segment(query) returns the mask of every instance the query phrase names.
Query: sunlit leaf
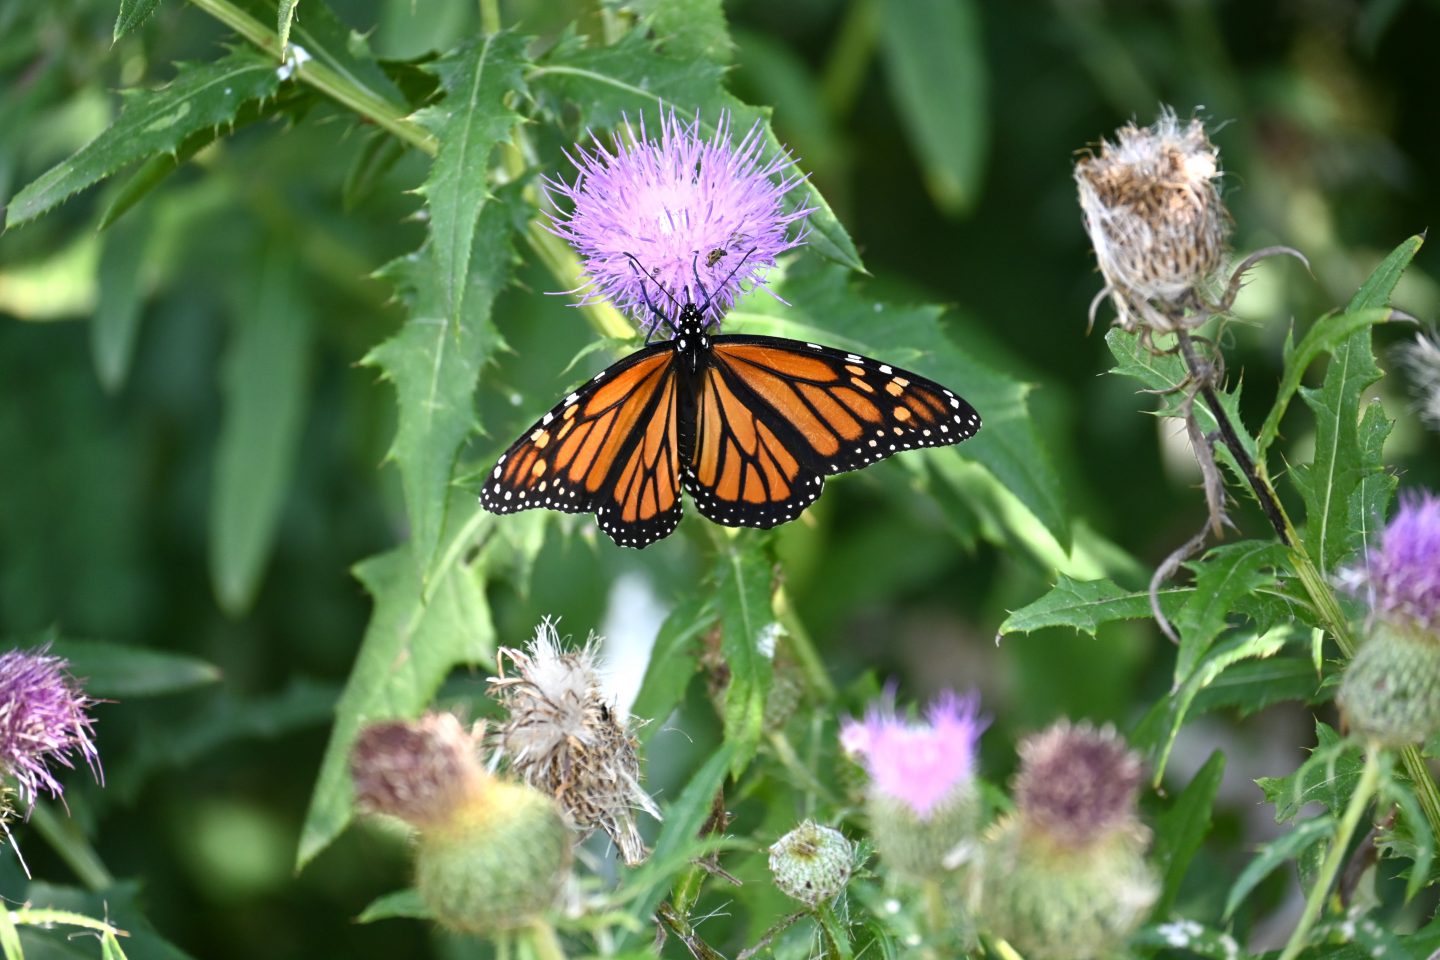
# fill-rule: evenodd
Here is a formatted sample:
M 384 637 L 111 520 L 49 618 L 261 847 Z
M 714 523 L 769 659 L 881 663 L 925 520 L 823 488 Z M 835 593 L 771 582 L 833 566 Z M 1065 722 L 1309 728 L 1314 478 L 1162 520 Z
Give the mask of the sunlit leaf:
M 113 29 L 112 37 L 113 41 L 118 41 L 132 30 L 143 24 L 154 12 L 160 4 L 160 0 L 120 0 L 120 7 L 116 22 Z
M 1180 635 L 1181 642 L 1174 672 L 1174 683 L 1180 684 L 1225 628 L 1230 617 L 1242 599 L 1274 584 L 1276 579 L 1275 571 L 1286 559 L 1284 548 L 1276 542 L 1251 540 L 1216 546 L 1207 552 L 1201 560 L 1188 564 L 1195 572 L 1194 590 L 1173 619 L 1173 625 Z
M 1025 633 L 1049 627 L 1068 626 L 1094 636 L 1100 625 L 1123 620 L 1147 619 L 1152 617 L 1148 591 L 1125 590 L 1110 580 L 1080 581 L 1062 575 L 1049 592 L 1030 604 L 1011 613 L 998 629 L 999 634 Z M 1171 619 L 1192 594 L 1190 588 L 1169 588 L 1158 592 L 1162 609 Z

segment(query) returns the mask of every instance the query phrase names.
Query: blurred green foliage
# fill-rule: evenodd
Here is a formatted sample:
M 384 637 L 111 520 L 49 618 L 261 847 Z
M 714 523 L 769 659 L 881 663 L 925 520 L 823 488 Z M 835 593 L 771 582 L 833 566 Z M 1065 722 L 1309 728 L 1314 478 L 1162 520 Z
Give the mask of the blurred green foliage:
M 1234 876 L 1265 831 L 1251 778 L 1293 776 L 1315 727 L 1297 701 L 1318 700 L 1306 634 L 1218 639 L 1229 615 L 1274 584 L 1263 555 L 1222 593 L 1177 586 L 1165 609 L 1186 629 L 1180 660 L 1144 617 L 1147 573 L 1204 521 L 1192 457 L 1133 380 L 1104 375 L 1128 344 L 1083 331 L 1098 286 L 1069 175 L 1075 151 L 1167 102 L 1213 121 L 1240 252 L 1278 242 L 1305 251 L 1315 276 L 1284 260 L 1257 268 L 1225 336 L 1234 413 L 1255 430 L 1286 373 L 1286 336 L 1345 304 L 1388 251 L 1429 225 L 1440 158 L 1429 50 L 1440 24 L 1436 3 L 980 3 L 976 0 L 502 1 L 503 35 L 487 36 L 481 8 L 442 0 L 239 3 L 267 31 L 283 30 L 347 88 L 398 107 L 390 123 L 372 123 L 221 22 L 207 3 L 63 0 L 0 6 L 0 637 L 27 644 L 49 637 L 116 702 L 96 708 L 107 787 L 66 779 L 71 818 L 103 867 L 100 877 L 20 828 L 32 872 L 90 893 L 26 883 L 9 857 L 0 862 L 0 893 L 110 916 L 132 932 L 129 957 L 474 956 L 476 949 L 402 920 L 356 926 L 351 918 L 407 880 L 403 843 L 368 825 L 350 831 L 344 748 L 362 718 L 417 711 L 433 698 L 477 715 L 494 646 L 521 643 L 545 614 L 579 638 L 594 627 L 689 651 L 718 620 L 733 679 L 717 713 L 691 658 L 656 657 L 644 679 L 650 785 L 668 804 L 654 865 L 626 888 L 646 916 L 682 871 L 717 785 L 761 754 L 770 771 L 786 765 L 762 723 L 770 664 L 749 662 L 731 595 L 765 598 L 778 557 L 785 629 L 808 640 L 811 707 L 788 728 L 805 766 L 832 768 L 836 712 L 857 709 L 890 676 L 915 700 L 944 687 L 979 688 L 996 723 L 983 744 L 987 777 L 1006 780 L 1016 737 L 1062 715 L 1116 722 L 1168 756 L 1165 902 L 1219 914 L 1224 893 L 1193 879 L 1212 868 Z M 559 150 L 641 108 L 620 82 L 660 88 L 679 107 L 759 117 L 798 155 L 822 207 L 809 248 L 785 264 L 785 307 L 758 296 L 736 307 L 737 328 L 820 339 L 910 365 L 958 388 L 986 417 L 986 430 L 959 451 L 911 455 L 834 482 L 805 518 L 770 535 L 724 532 L 695 519 L 645 553 L 616 551 L 588 519 L 479 514 L 475 478 L 513 434 L 613 351 L 588 352 L 606 321 L 568 307 L 563 265 L 527 231 L 526 177 L 566 173 Z M 726 948 L 755 940 L 783 908 L 765 876 L 763 845 L 793 826 L 810 794 L 777 776 L 744 778 L 730 798 L 742 850 L 727 864 L 746 884 L 700 903 L 737 906 L 709 929 Z M 1380 400 L 1396 427 L 1340 417 L 1349 446 L 1413 486 L 1440 484 L 1440 454 L 1414 418 L 1400 377 L 1343 396 Z M 1273 472 L 1313 459 L 1316 423 L 1295 408 L 1263 435 Z M 1264 938 L 1290 878 L 1258 876 L 1234 929 Z M 1395 304 L 1434 317 L 1440 300 L 1426 248 L 1394 288 Z M 1223 656 L 1243 661 L 1179 709 L 1163 698 Z M 1355 549 L 1354 528 L 1307 534 L 1326 573 Z M 1065 589 L 1113 604 L 1088 633 L 1074 628 Z M 95 955 L 96 947 L 27 934 L 27 956 Z M 1313 407 L 1332 386 L 1319 367 L 1292 384 Z M 1235 512 L 1245 535 L 1266 537 L 1265 517 L 1246 499 Z M 1315 486 L 1280 488 L 1297 516 L 1316 510 Z M 511 136 L 516 112 L 542 116 L 524 153 Z M 1397 927 L 1418 927 L 1434 901 L 1392 908 Z M 1376 329 L 1380 368 L 1406 330 Z M 509 184 L 486 183 L 485 162 L 496 144 Z M 112 663 L 115 644 L 158 659 Z M 1227 576 L 1242 562 L 1221 552 L 1206 559 Z M 409 141 L 394 131 L 419 106 Z

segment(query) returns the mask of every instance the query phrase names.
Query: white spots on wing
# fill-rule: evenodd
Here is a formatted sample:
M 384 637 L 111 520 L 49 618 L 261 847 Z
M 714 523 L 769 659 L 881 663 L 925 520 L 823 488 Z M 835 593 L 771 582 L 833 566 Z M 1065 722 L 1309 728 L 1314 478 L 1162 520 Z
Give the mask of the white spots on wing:
M 549 425 L 554 419 L 553 413 L 549 413 L 547 412 L 542 419 L 542 425 Z
M 893 371 L 891 366 L 886 364 L 881 364 L 878 368 L 881 373 L 888 375 L 892 373 Z
M 806 342 L 805 345 L 807 347 L 816 350 L 822 350 L 823 348 L 819 345 L 814 343 Z
M 498 463 L 494 470 L 492 475 L 494 479 L 499 479 L 501 475 L 502 471 L 501 467 Z
M 504 495 L 504 500 L 508 502 L 512 499 L 512 492 L 507 490 Z
M 572 393 L 566 397 L 564 402 L 564 406 L 567 407 L 571 406 L 577 402 L 579 398 L 577 393 Z

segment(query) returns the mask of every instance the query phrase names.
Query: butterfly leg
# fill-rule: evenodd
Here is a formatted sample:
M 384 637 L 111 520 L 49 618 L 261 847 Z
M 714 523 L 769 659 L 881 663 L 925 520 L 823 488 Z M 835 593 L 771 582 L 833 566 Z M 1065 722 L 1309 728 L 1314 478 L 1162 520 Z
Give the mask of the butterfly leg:
M 669 327 L 673 332 L 675 328 L 674 322 L 654 305 L 649 296 L 645 280 L 650 279 L 641 266 L 637 258 L 629 252 L 625 252 L 624 256 L 630 261 L 631 268 L 641 282 L 640 290 L 643 303 L 656 319 L 658 324 L 652 329 L 646 339 L 647 345 L 655 330 L 662 326 Z M 674 297 L 661 286 L 657 284 L 660 290 L 665 293 L 674 303 Z

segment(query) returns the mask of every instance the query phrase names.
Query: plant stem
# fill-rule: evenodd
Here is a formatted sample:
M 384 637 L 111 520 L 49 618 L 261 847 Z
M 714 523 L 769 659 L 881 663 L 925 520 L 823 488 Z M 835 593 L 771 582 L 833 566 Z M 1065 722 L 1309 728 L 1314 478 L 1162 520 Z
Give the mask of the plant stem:
M 1200 392 L 1216 421 L 1223 440 L 1228 447 L 1281 541 L 1287 546 L 1293 546 L 1288 521 L 1280 507 L 1274 492 L 1257 471 L 1256 464 L 1242 444 L 1236 431 L 1213 388 L 1208 373 L 1202 366 L 1194 350 L 1193 342 L 1188 332 L 1182 329 L 1178 334 L 1178 341 L 1188 369 L 1198 384 Z
M 562 945 L 552 926 L 544 920 L 536 920 L 530 928 L 531 942 L 537 960 L 566 960 L 566 954 Z
M 366 118 L 408 144 L 432 156 L 438 151 L 438 142 L 434 136 L 417 123 L 408 119 L 409 107 L 394 104 L 371 91 L 365 89 L 321 62 L 312 59 L 296 64 L 296 77 L 337 102 Z M 278 34 L 227 0 L 190 0 L 193 4 L 227 25 L 260 49 L 280 61 L 282 56 Z
M 1379 782 L 1380 764 L 1379 750 L 1373 745 L 1367 749 L 1365 765 L 1338 827 L 1330 848 L 1308 897 L 1302 915 L 1279 960 L 1294 960 L 1304 947 L 1307 939 L 1321 912 L 1331 886 L 1346 856 L 1349 845 L 1358 824 L 1375 793 Z
M 58 909 L 22 907 L 9 912 L 9 916 L 15 924 L 46 927 L 62 924 L 92 930 L 112 936 L 128 936 L 127 932 L 100 920 L 80 914 Z

